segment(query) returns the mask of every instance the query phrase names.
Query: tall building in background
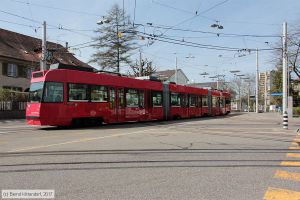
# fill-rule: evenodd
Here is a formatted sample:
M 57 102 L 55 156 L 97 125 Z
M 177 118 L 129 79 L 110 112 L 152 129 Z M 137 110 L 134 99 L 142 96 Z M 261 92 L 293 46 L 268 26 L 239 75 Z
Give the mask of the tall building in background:
M 263 72 L 259 74 L 259 98 L 260 110 L 264 110 L 266 112 L 268 107 L 270 106 L 270 95 L 271 85 L 270 76 L 270 72 Z

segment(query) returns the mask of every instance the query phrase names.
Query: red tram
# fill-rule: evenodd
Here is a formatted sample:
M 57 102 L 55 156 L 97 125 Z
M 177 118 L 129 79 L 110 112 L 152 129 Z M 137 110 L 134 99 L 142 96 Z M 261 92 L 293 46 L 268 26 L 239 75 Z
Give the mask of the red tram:
M 112 123 L 134 121 L 139 121 L 162 120 L 197 117 L 222 115 L 230 113 L 230 94 L 226 92 L 217 91 L 178 85 L 170 83 L 162 83 L 157 81 L 143 80 L 108 74 L 66 69 L 53 69 L 53 70 L 34 72 L 32 76 L 31 85 L 29 95 L 29 100 L 26 111 L 26 116 L 27 124 L 34 125 L 68 126 L 72 124 L 107 123 Z

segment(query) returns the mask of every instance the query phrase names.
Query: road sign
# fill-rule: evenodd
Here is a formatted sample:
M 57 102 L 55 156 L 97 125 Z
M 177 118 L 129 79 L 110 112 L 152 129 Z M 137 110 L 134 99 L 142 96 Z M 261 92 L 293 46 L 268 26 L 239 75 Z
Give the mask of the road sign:
M 282 96 L 283 93 L 271 93 L 271 96 Z

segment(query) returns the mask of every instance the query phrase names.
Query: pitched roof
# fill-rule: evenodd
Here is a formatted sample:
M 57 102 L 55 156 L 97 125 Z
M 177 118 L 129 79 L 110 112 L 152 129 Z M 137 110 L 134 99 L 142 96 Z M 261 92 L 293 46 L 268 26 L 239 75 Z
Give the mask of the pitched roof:
M 0 56 L 8 57 L 26 61 L 35 62 L 40 62 L 40 55 L 41 51 L 42 43 L 41 39 L 36 38 L 18 33 L 3 29 L 0 28 Z M 57 62 L 59 63 L 83 67 L 92 68 L 92 67 L 85 63 L 79 60 L 75 57 L 65 48 L 61 45 L 56 43 L 51 42 L 47 42 L 47 49 L 53 53 L 53 62 Z
M 162 79 L 168 79 L 174 75 L 175 75 L 175 70 L 166 70 L 164 71 L 156 71 L 154 74 L 154 75 L 159 76 L 161 76 Z M 179 69 L 176 71 L 181 71 L 184 76 L 185 76 L 187 80 L 189 80 L 182 70 L 180 69 Z

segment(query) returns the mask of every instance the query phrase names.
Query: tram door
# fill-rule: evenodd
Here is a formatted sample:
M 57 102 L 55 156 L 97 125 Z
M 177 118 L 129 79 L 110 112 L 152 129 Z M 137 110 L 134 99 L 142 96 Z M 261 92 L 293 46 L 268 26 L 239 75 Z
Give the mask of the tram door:
M 115 88 L 109 88 L 109 103 L 110 113 L 110 117 L 109 121 L 112 122 L 116 122 L 118 119 L 117 107 L 116 102 L 116 95 Z
M 118 88 L 117 91 L 117 100 L 118 98 L 117 105 L 117 113 L 118 121 L 121 122 L 125 121 L 125 97 L 124 88 Z

